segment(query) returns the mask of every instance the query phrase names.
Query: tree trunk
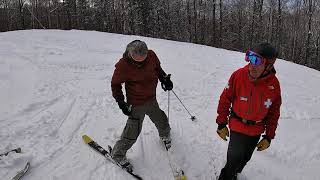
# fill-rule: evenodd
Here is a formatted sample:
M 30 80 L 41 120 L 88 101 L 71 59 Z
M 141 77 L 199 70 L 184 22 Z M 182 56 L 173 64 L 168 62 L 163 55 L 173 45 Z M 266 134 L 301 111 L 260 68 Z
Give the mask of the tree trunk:
M 277 34 L 276 47 L 279 53 L 279 55 L 283 52 L 281 51 L 282 37 L 282 10 L 281 6 L 282 8 L 281 1 L 283 0 L 278 0 L 278 11 L 277 26 L 277 32 L 276 30 Z
M 196 4 L 196 0 L 194 0 L 193 3 L 194 9 L 193 7 L 194 11 L 194 42 L 197 43 L 197 13 Z
M 258 41 L 261 41 L 262 37 L 263 30 L 262 25 L 263 20 L 262 15 L 263 6 L 264 0 L 260 0 L 258 5 L 258 9 L 259 13 L 258 12 L 259 16 L 258 14 L 259 18 L 258 17 L 259 21 L 260 22 L 257 22 L 258 31 L 257 38 Z
M 318 34 L 316 42 L 316 59 L 318 63 L 317 62 L 317 66 L 318 70 L 320 67 L 319 66 L 320 64 L 319 59 L 320 61 L 319 53 L 320 39 L 320 32 L 318 32 Z
M 206 8 L 206 4 L 204 1 L 204 6 L 202 2 L 201 1 L 202 12 L 203 10 L 202 15 L 202 23 L 201 23 L 202 25 L 201 30 L 202 28 L 201 37 L 201 42 L 202 44 L 206 44 L 205 36 L 207 33 L 207 29 L 205 25 L 206 23 L 207 25 L 206 20 L 206 13 L 204 12 Z
M 212 46 L 216 46 L 215 42 L 216 44 L 216 0 L 212 0 L 212 7 L 213 5 L 212 12 L 212 35 L 211 44 Z
M 291 54 L 290 59 L 294 62 L 299 62 L 300 60 L 300 59 L 297 55 L 297 51 L 298 37 L 298 33 L 300 25 L 300 11 L 301 3 L 300 1 L 296 1 L 295 8 L 296 9 L 294 13 L 294 19 L 292 27 L 293 27 L 292 40 L 292 46 L 290 47 L 291 49 Z
M 312 0 L 308 0 L 308 27 L 307 37 L 306 44 L 306 51 L 304 65 L 308 65 L 308 62 L 310 55 L 309 56 L 310 50 L 310 44 L 311 34 L 312 36 L 311 31 L 312 15 Z
M 19 29 L 25 29 L 26 28 L 25 25 L 25 21 L 23 11 L 23 6 L 25 2 L 23 0 L 19 0 L 19 14 L 20 20 L 19 25 L 20 23 Z
M 256 23 L 255 24 L 256 14 L 256 9 L 255 11 L 256 7 L 256 0 L 254 0 L 253 3 L 252 14 L 250 33 L 250 39 L 249 37 L 250 41 L 250 45 L 248 46 L 252 47 L 253 45 L 253 39 L 255 38 L 254 35 L 255 29 L 254 27 Z
M 188 0 L 187 3 L 187 11 L 188 21 L 189 35 L 189 42 L 192 42 L 192 24 L 191 26 L 192 20 L 190 6 L 190 0 Z
M 9 17 L 9 5 L 8 0 L 5 0 L 4 3 L 4 12 L 6 16 L 5 20 L 6 18 L 6 25 L 5 28 L 6 26 L 6 31 L 9 31 L 10 30 Z
M 238 1 L 237 16 L 238 17 L 237 20 L 238 20 L 237 23 L 237 48 L 240 50 L 244 49 L 243 48 L 243 43 L 245 44 L 245 42 L 243 42 L 243 39 L 244 39 L 242 35 L 243 24 L 243 20 L 241 19 L 243 19 L 242 15 L 243 17 L 242 0 L 240 0 Z
M 51 6 L 51 2 L 49 1 L 47 1 L 48 5 L 46 6 L 48 7 L 47 12 L 47 17 L 48 25 L 48 29 L 51 29 L 52 28 L 51 19 L 51 11 L 50 13 Z
M 219 5 L 220 12 L 219 23 L 219 47 L 222 47 L 223 40 L 222 36 L 224 35 L 222 33 L 223 29 L 223 11 L 222 7 L 223 9 L 223 3 L 222 5 L 223 0 L 220 0 Z

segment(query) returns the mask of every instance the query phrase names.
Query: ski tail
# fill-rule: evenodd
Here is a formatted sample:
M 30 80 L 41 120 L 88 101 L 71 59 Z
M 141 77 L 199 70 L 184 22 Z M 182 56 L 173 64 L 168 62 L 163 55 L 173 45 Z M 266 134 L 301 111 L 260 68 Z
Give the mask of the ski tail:
M 170 151 L 170 148 L 167 148 L 164 142 L 162 142 L 164 147 L 166 151 L 166 155 L 167 155 L 170 167 L 175 180 L 187 180 L 187 178 L 184 173 L 184 171 L 179 167 L 177 165 L 169 151 Z
M 140 180 L 144 180 L 139 176 L 137 175 L 132 172 L 127 171 L 127 172 L 137 179 Z
M 19 180 L 26 174 L 30 167 L 30 163 L 28 161 L 27 163 L 23 169 L 18 172 L 17 173 L 12 179 L 13 180 Z
M 177 176 L 175 176 L 175 180 L 187 180 L 187 178 L 184 174 L 184 171 L 182 171 L 180 172 L 182 173 Z

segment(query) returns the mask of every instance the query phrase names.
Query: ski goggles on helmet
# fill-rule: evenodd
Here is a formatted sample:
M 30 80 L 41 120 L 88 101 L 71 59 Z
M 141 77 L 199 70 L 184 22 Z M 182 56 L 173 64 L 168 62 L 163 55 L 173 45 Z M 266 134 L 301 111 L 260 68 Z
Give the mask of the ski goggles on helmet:
M 262 65 L 264 62 L 264 58 L 258 54 L 250 50 L 249 49 L 246 53 L 245 60 L 251 64 L 251 65 L 256 66 Z

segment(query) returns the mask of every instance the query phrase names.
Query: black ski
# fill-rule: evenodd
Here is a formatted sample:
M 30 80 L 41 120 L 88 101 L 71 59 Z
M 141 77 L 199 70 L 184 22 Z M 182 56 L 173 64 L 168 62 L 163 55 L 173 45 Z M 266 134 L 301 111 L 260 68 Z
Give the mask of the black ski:
M 90 136 L 84 135 L 82 137 L 85 143 L 89 145 L 92 148 L 108 159 L 109 161 L 118 166 L 122 169 L 124 170 L 131 175 L 136 179 L 140 180 L 144 180 L 139 176 L 130 171 L 128 171 L 124 168 L 122 168 L 122 166 L 118 163 L 112 159 L 110 152 L 109 153 L 110 149 L 109 148 L 109 151 L 108 151 L 103 148 L 89 137 Z
M 176 163 L 173 158 L 173 156 L 170 151 L 170 148 L 168 149 L 164 142 L 161 142 L 163 145 L 166 151 L 166 154 L 168 159 L 172 174 L 173 174 L 174 180 L 187 180 L 187 178 L 184 173 L 184 172 Z
M 16 176 L 13 177 L 12 180 L 19 180 L 26 174 L 30 167 L 30 163 L 28 161 L 27 163 L 23 169 L 18 172 L 17 172 Z
M 6 156 L 11 152 L 21 153 L 21 148 L 18 148 L 11 150 L 4 153 L 0 154 L 0 158 L 2 156 Z

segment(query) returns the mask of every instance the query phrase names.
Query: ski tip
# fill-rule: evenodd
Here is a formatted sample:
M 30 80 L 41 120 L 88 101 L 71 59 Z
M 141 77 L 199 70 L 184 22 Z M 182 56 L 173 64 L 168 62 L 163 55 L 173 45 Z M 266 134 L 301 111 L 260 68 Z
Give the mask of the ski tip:
M 183 170 L 179 170 L 181 171 L 178 173 L 180 175 L 176 176 L 175 175 L 175 180 L 187 180 L 187 177 L 185 175 Z
M 83 135 L 82 138 L 86 144 L 87 144 L 93 141 L 89 136 L 85 135 Z
M 177 177 L 175 177 L 175 180 L 187 180 L 187 177 L 183 175 Z

